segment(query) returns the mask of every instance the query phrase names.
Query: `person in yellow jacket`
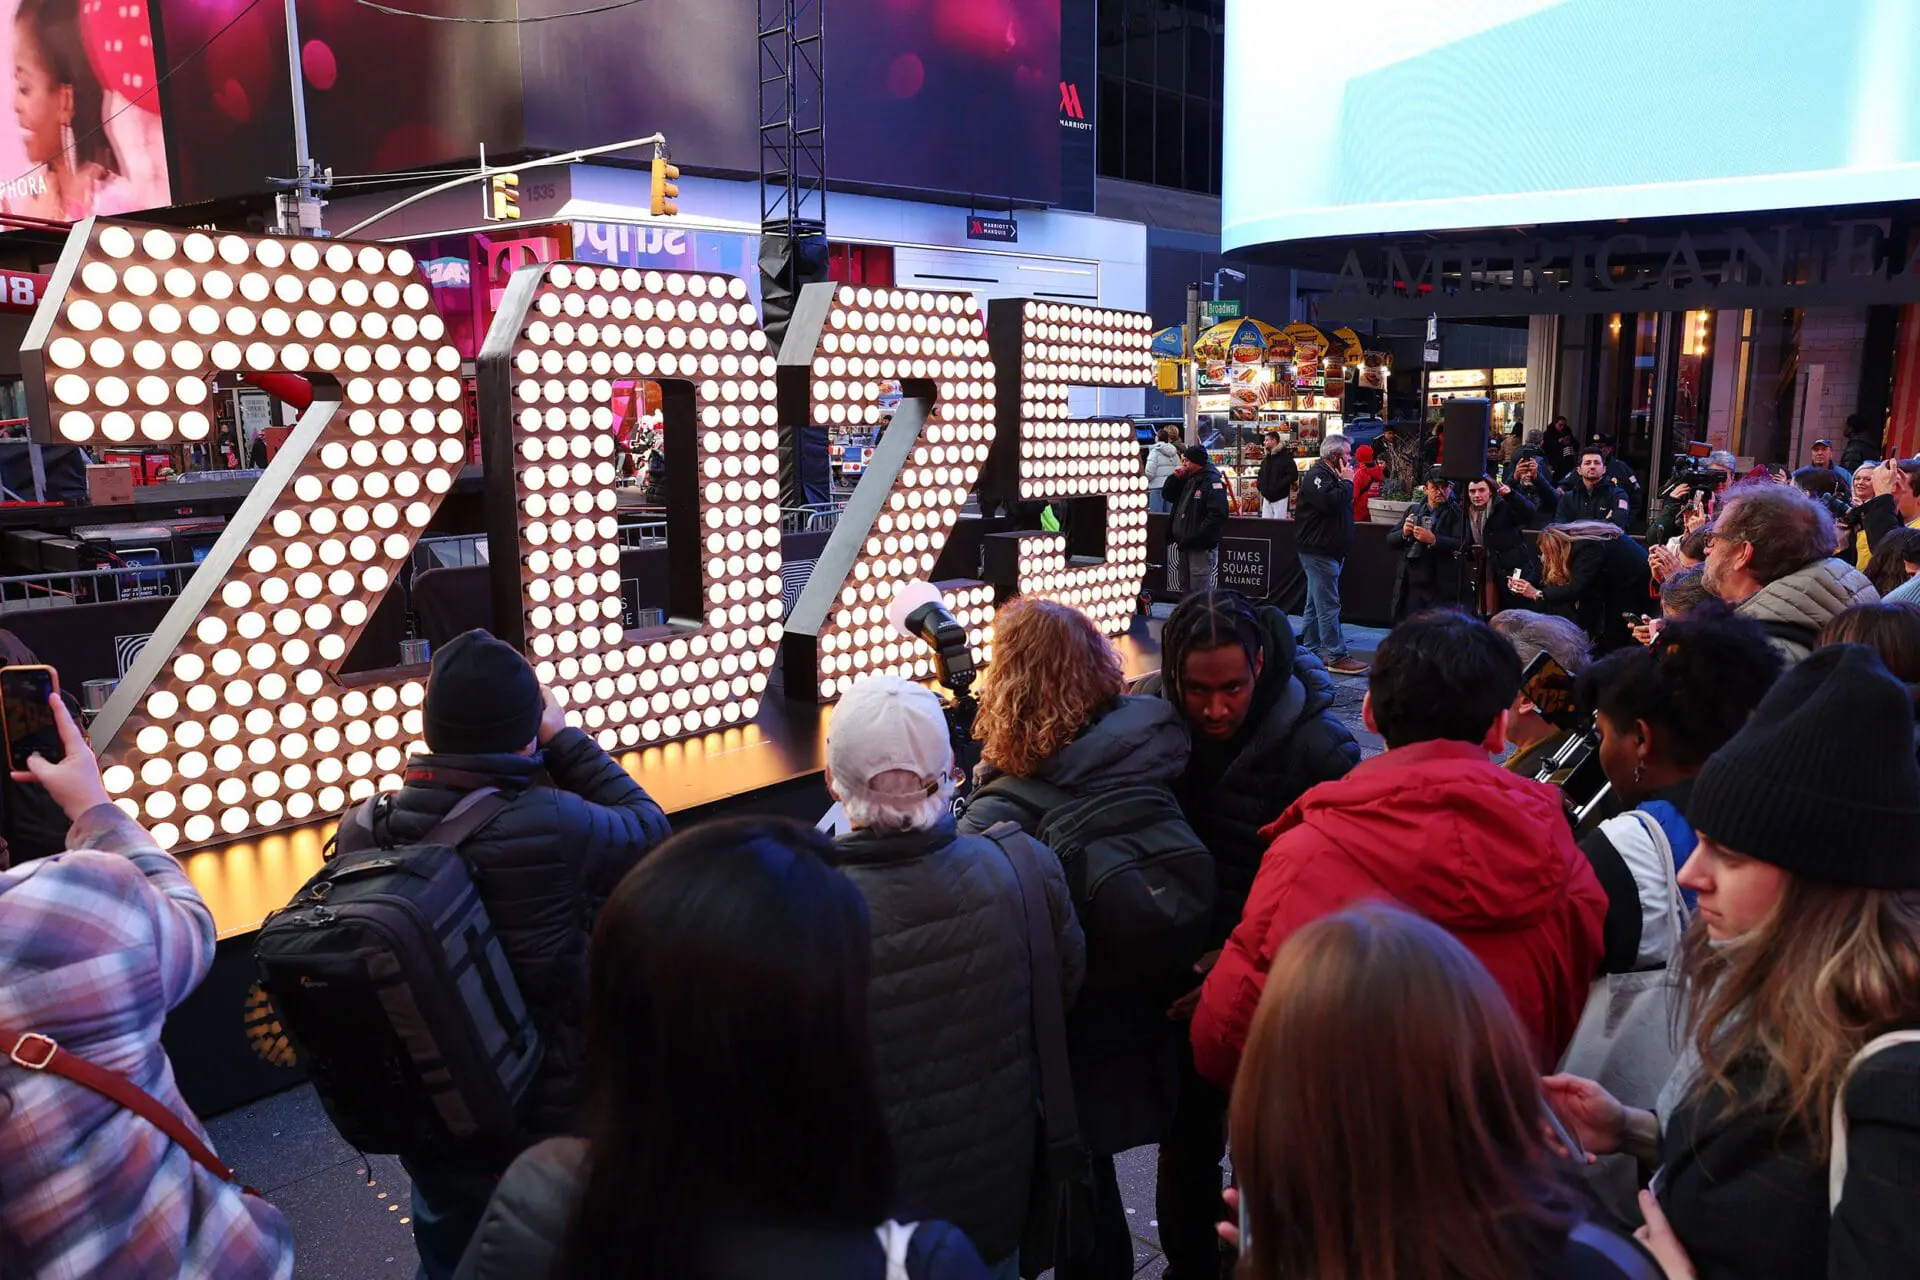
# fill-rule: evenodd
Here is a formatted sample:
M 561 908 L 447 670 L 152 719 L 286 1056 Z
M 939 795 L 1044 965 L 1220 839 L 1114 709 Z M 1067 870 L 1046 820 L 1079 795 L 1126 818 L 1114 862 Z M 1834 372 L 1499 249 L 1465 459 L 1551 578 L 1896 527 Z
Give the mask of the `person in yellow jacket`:
M 1863 569 L 1883 535 L 1901 525 L 1920 530 L 1920 458 L 1908 460 L 1888 460 L 1870 468 L 1863 468 L 1855 475 L 1854 492 L 1859 520 L 1859 533 L 1855 539 L 1855 566 Z

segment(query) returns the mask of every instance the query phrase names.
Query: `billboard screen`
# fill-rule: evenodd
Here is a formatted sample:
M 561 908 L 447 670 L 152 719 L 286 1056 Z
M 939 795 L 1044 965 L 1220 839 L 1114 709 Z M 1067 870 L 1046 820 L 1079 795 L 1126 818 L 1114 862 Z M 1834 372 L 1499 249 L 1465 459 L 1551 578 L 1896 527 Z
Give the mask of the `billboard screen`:
M 707 172 L 759 172 L 757 0 L 662 0 L 548 21 L 515 24 L 427 21 L 333 0 L 300 0 L 298 10 L 314 158 L 345 176 L 425 166 L 528 149 L 558 152 L 662 132 L 681 165 Z M 828 166 L 836 181 L 1051 203 L 1062 200 L 1060 0 L 837 0 L 827 8 Z M 254 191 L 293 170 L 285 24 L 281 6 L 238 0 L 195 0 L 160 7 L 162 54 L 181 65 L 165 86 L 177 190 L 183 203 Z M 410 9 L 449 16 L 533 16 L 580 7 L 572 0 L 408 0 Z
M 80 0 L 20 0 L 11 6 L 11 21 L 0 22 L 0 65 L 12 66 L 14 127 L 0 130 L 0 210 L 16 216 L 70 222 L 94 215 L 126 214 L 171 203 L 156 73 L 156 55 L 144 0 L 83 5 Z
M 1222 240 L 1226 248 L 1317 237 L 1676 215 L 1872 202 L 1920 196 L 1920 6 L 1883 0 L 1822 0 L 1816 18 L 1804 0 L 1697 0 L 1663 5 L 1627 0 L 1378 0 L 1356 26 L 1287 65 L 1284 108 L 1274 105 L 1271 51 L 1295 41 L 1287 7 L 1264 0 L 1228 0 Z

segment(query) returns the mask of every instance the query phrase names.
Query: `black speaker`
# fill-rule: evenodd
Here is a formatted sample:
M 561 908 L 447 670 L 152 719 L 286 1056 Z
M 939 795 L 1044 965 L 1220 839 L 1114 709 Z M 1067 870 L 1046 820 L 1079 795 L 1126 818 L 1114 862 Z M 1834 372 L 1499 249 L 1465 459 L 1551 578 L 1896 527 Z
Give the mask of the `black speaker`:
M 1489 399 L 1475 397 L 1447 400 L 1442 407 L 1442 449 L 1437 470 L 1448 480 L 1467 481 L 1486 474 L 1491 417 L 1491 405 Z

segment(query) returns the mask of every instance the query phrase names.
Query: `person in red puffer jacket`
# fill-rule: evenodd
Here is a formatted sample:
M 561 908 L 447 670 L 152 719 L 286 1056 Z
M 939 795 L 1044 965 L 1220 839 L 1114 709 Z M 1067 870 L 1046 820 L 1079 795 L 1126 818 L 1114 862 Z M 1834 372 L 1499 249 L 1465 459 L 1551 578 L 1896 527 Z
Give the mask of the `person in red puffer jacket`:
M 1603 957 L 1604 891 L 1573 840 L 1556 789 L 1507 772 L 1488 757 L 1503 745 L 1508 710 L 1520 688 L 1521 665 L 1511 645 L 1487 625 L 1454 612 L 1418 614 L 1394 630 L 1377 650 L 1363 713 L 1368 728 L 1384 737 L 1389 751 L 1306 793 L 1262 833 L 1270 840 L 1241 921 L 1206 980 L 1191 1028 L 1198 1072 L 1223 1088 L 1230 1088 L 1273 957 L 1292 933 L 1312 921 L 1368 899 L 1393 901 L 1447 929 L 1478 957 L 1499 983 L 1527 1031 L 1542 1069 L 1551 1071 L 1570 1041 Z

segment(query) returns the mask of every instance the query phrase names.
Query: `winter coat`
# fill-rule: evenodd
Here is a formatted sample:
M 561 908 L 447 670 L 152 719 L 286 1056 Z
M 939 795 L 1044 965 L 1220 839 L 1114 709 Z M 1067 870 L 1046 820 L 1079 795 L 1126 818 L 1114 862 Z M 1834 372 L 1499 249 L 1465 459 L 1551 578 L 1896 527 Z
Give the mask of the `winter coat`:
M 572 1132 L 583 1089 L 588 938 L 600 906 L 627 871 L 670 833 L 665 815 L 640 786 L 582 730 L 567 727 L 534 756 L 429 754 L 414 758 L 384 824 L 383 837 L 391 845 L 419 841 L 468 791 L 497 785 L 512 801 L 460 848 L 475 872 L 476 886 L 543 1043 L 544 1059 L 526 1104 L 525 1125 L 534 1137 Z
M 1819 631 L 1834 617 L 1853 605 L 1878 602 L 1878 592 L 1864 575 L 1836 557 L 1811 564 L 1765 586 L 1738 606 L 1735 612 L 1761 625 L 1768 633 L 1771 642 L 1789 664 L 1807 657 L 1818 644 Z
M 1176 1080 L 1175 1043 L 1164 1011 L 1179 992 L 1097 990 L 1092 976 L 1067 1018 L 1067 1033 L 1082 1135 L 1097 1152 L 1108 1155 L 1161 1139 L 1170 1116 Z M 1033 775 L 1079 799 L 1133 786 L 1173 786 L 1188 765 L 1189 745 L 1181 719 L 1165 701 L 1154 697 L 1122 696 Z M 1031 833 L 1042 821 L 1009 796 L 979 793 L 999 772 L 985 763 L 976 775 L 976 788 L 958 819 L 962 834 L 977 834 L 1002 822 L 1014 822 Z
M 1359 765 L 1344 778 L 1312 789 L 1262 834 L 1272 839 L 1241 921 L 1206 980 L 1191 1032 L 1196 1066 L 1215 1085 L 1230 1088 L 1269 969 L 1281 945 L 1300 927 L 1369 898 L 1396 902 L 1450 931 L 1490 969 L 1528 1032 L 1543 1070 L 1553 1067 L 1571 1039 L 1602 957 L 1606 898 L 1590 866 L 1574 844 L 1556 788 L 1516 776 L 1490 761 L 1479 746 L 1455 741 L 1431 741 L 1390 750 Z
M 1171 513 L 1168 529 L 1169 542 L 1183 551 L 1206 551 L 1218 546 L 1231 513 L 1231 505 L 1225 480 L 1217 468 L 1210 463 L 1185 474 L 1176 473 L 1168 479 L 1162 492 Z
M 1300 479 L 1297 461 L 1292 455 L 1283 451 L 1271 451 L 1263 458 L 1257 480 L 1257 488 L 1261 498 L 1267 502 L 1278 502 L 1287 499 Z
M 1060 972 L 1044 975 L 1032 973 L 1020 886 L 1007 855 L 992 839 L 959 835 L 948 815 L 930 830 L 893 833 L 857 830 L 837 841 L 835 862 L 867 899 L 874 939 L 869 1004 L 881 1098 L 896 1151 L 901 1202 L 960 1225 L 985 1258 L 998 1261 L 1017 1251 L 1027 1209 L 1035 1146 L 1037 1060 L 1031 1031 L 1032 982 L 1059 982 L 1064 1007 L 1071 1008 L 1084 973 L 1085 945 L 1059 862 L 1045 847 L 1024 837 L 1044 875 Z
M 1656 613 L 1650 591 L 1651 575 L 1646 548 L 1625 535 L 1605 541 L 1589 540 L 1575 542 L 1568 557 L 1569 582 L 1553 586 L 1542 586 L 1541 609 L 1573 620 L 1583 628 L 1603 654 L 1635 643 L 1624 615 Z
M 0 1058 L 0 1276 L 65 1280 L 180 1276 L 285 1280 L 293 1271 L 293 1240 L 280 1209 L 213 1176 L 155 1126 L 97 1091 L 54 1073 L 19 1067 Z M 205 1142 L 208 1134 L 181 1095 L 161 1031 L 168 1015 L 206 978 L 215 961 L 215 919 L 177 861 L 117 807 L 104 802 L 81 814 L 69 830 L 70 851 L 0 873 L 0 1029 L 47 1036 L 76 1057 L 127 1076 Z M 198 1048 L 187 1036 L 175 1048 Z
M 1534 512 L 1527 521 L 1527 527 L 1537 529 L 1558 519 L 1559 491 L 1544 479 L 1536 479 L 1531 485 L 1509 481 L 1514 493 L 1524 497 Z
M 1579 441 L 1570 428 L 1565 426 L 1550 426 L 1546 432 L 1541 446 L 1547 468 L 1552 478 L 1559 479 L 1571 468 Z
M 1180 464 L 1180 450 L 1168 441 L 1158 440 L 1148 448 L 1145 464 L 1145 475 L 1150 492 L 1159 490 Z
M 519 1156 L 498 1184 L 456 1273 L 456 1280 L 541 1280 L 554 1275 L 576 1203 L 587 1178 L 588 1143 L 575 1137 L 542 1141 Z M 886 1260 L 876 1235 L 870 1231 L 735 1222 L 708 1233 L 707 1276 L 719 1280 L 886 1280 Z M 924 1221 L 915 1228 L 906 1265 L 911 1280 L 986 1280 L 988 1273 L 975 1248 L 958 1228 L 946 1222 Z
M 1296 551 L 1344 560 L 1352 549 L 1354 536 L 1354 491 L 1352 482 L 1341 479 L 1325 461 L 1317 461 L 1302 477 L 1295 503 Z
M 1354 519 L 1357 524 L 1370 521 L 1370 499 L 1379 494 L 1385 475 L 1385 469 L 1377 464 L 1363 463 L 1355 466 L 1352 484 L 1354 493 L 1353 506 Z
M 1667 1121 L 1661 1144 L 1660 1202 L 1701 1280 L 1751 1280 L 1755 1277 L 1819 1277 L 1828 1280 L 1885 1280 L 1913 1276 L 1920 1256 L 1920 1216 L 1914 1213 L 1913 1189 L 1920 1174 L 1920 1043 L 1886 1048 L 1862 1064 L 1844 1089 L 1843 1104 L 1848 1124 L 1848 1171 L 1841 1204 L 1829 1213 L 1828 1150 L 1815 1151 L 1797 1122 L 1784 1125 L 1778 1113 L 1748 1109 L 1730 1118 L 1723 1094 L 1685 1098 Z M 1734 1068 L 1730 1078 L 1737 1097 L 1752 1098 L 1762 1085 L 1763 1069 L 1758 1063 Z
M 1395 565 L 1395 579 L 1389 615 L 1399 619 L 1416 583 L 1434 588 L 1443 599 L 1451 600 L 1459 593 L 1458 554 L 1461 543 L 1461 507 L 1450 499 L 1436 510 L 1429 507 L 1424 495 L 1408 510 L 1405 520 L 1388 531 L 1385 538 L 1387 547 L 1401 553 Z M 1406 520 L 1431 529 L 1436 541 L 1429 545 L 1404 533 Z
M 1852 474 L 1868 462 L 1883 456 L 1881 443 L 1865 435 L 1849 435 L 1843 447 L 1840 459 L 1840 466 Z
M 1599 485 L 1589 488 L 1584 481 L 1576 476 L 1572 482 L 1562 488 L 1558 496 L 1554 519 L 1560 523 L 1594 520 L 1612 523 L 1624 531 L 1630 522 L 1632 503 L 1631 494 L 1607 477 L 1603 477 Z
M 1297 649 L 1286 613 L 1265 605 L 1257 610 L 1263 633 L 1263 664 L 1246 722 L 1233 741 L 1218 747 L 1199 740 L 1176 790 L 1189 821 L 1215 859 L 1217 897 L 1210 948 L 1222 946 L 1240 919 L 1269 841 L 1260 834 L 1298 798 L 1317 784 L 1345 776 L 1361 760 L 1361 751 L 1349 729 L 1333 710 L 1335 685 L 1316 655 Z M 1158 671 L 1138 683 L 1137 691 L 1172 698 Z

